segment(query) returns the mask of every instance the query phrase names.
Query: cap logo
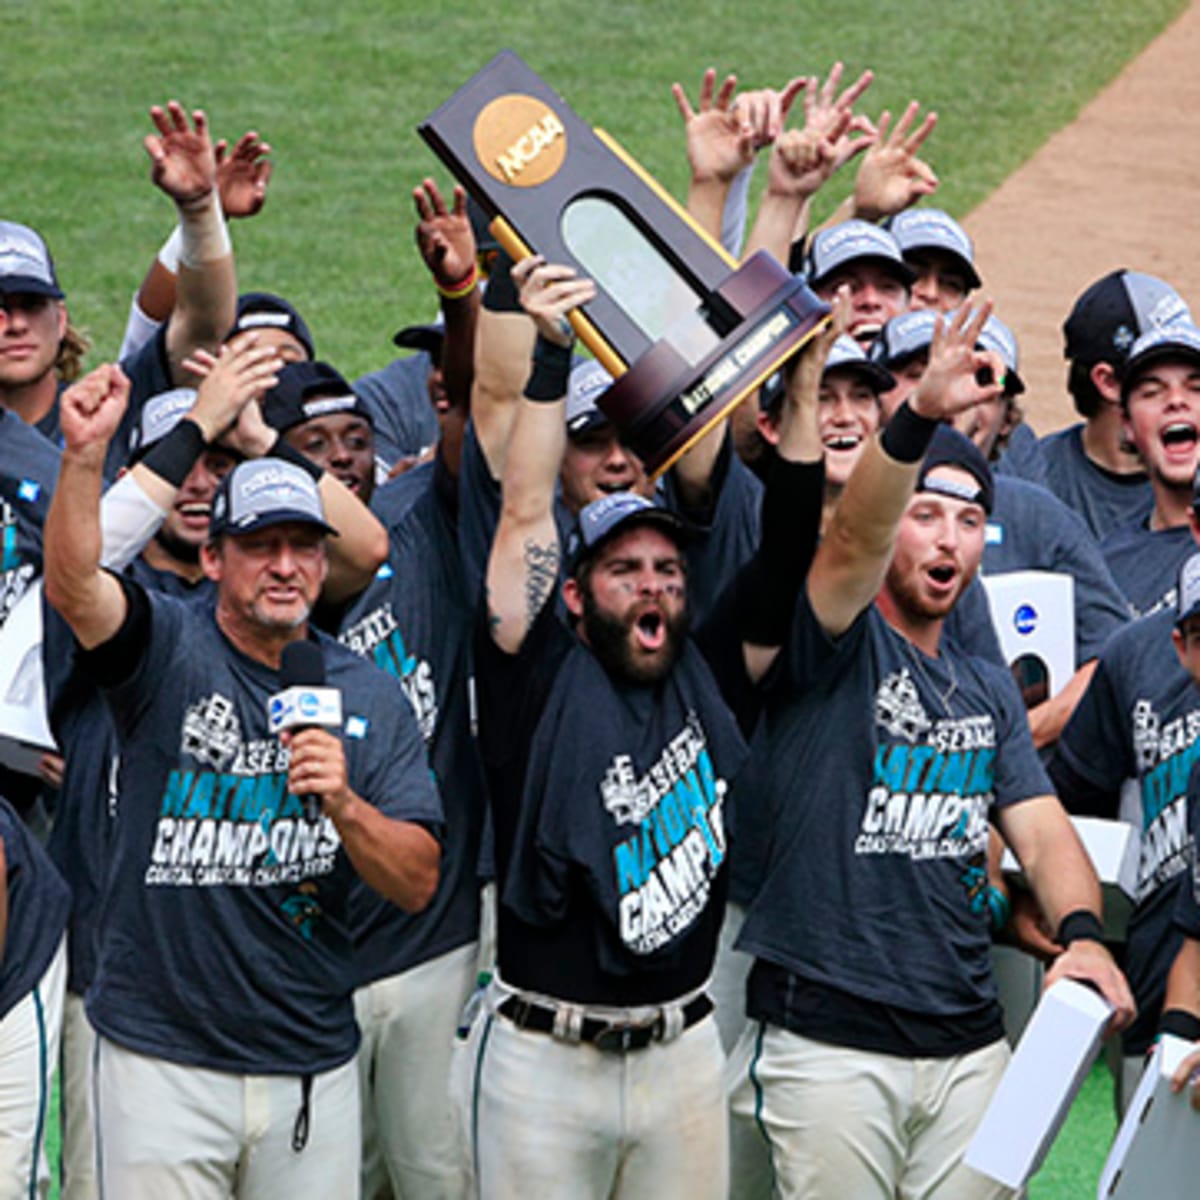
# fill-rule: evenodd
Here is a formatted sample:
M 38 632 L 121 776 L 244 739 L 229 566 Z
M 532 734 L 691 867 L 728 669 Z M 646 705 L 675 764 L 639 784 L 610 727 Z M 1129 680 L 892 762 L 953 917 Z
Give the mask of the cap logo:
M 237 326 L 241 330 L 266 326 L 275 327 L 288 327 L 293 319 L 290 314 L 278 312 L 257 311 L 244 314 L 238 321 Z
M 305 402 L 301 406 L 306 417 L 311 419 L 332 412 L 338 412 L 353 408 L 357 402 L 357 398 L 353 393 L 335 397 L 324 397 Z
M 971 503 L 980 503 L 980 489 L 953 479 L 941 478 L 936 479 L 926 478 L 920 484 L 919 491 L 936 493 Z
M 495 99 L 483 108 L 476 119 L 473 134 L 474 148 L 480 163 L 488 173 L 501 182 L 515 187 L 534 187 L 544 183 L 558 172 L 566 156 L 566 135 L 562 122 L 542 100 L 525 94 L 509 94 Z
M 1132 330 L 1126 324 L 1120 324 L 1113 333 L 1113 344 L 1115 348 L 1123 353 L 1127 353 L 1129 349 L 1136 339 Z

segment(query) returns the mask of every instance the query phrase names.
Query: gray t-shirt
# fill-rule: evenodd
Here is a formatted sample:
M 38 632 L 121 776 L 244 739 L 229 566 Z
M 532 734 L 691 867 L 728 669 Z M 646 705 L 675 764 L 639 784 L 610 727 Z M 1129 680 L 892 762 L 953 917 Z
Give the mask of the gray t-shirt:
M 1125 595 L 1131 615 L 1137 617 L 1148 616 L 1162 609 L 1174 609 L 1177 601 L 1177 588 L 1179 571 L 1186 560 L 1196 549 L 1196 543 L 1188 525 L 1153 532 L 1144 521 L 1115 530 L 1101 542 L 1101 551 L 1112 576 Z

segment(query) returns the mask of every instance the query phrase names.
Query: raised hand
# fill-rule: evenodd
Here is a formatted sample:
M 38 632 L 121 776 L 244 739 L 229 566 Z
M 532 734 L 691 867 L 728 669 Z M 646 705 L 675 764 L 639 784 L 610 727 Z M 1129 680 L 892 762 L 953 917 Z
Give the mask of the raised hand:
M 920 105 L 912 101 L 892 130 L 891 113 L 886 111 L 880 116 L 877 137 L 863 159 L 855 185 L 853 200 L 855 216 L 868 220 L 876 220 L 895 214 L 912 205 L 922 196 L 932 194 L 938 186 L 937 176 L 927 164 L 918 157 L 918 152 L 936 125 L 938 114 L 931 112 L 913 129 Z
M 873 81 L 874 73 L 867 69 L 850 85 L 838 92 L 845 66 L 837 61 L 823 85 L 815 75 L 804 80 L 804 125 L 798 138 L 807 148 L 808 166 L 806 171 L 800 169 L 804 162 L 805 155 L 793 154 L 793 162 L 788 165 L 794 190 L 800 195 L 811 196 L 847 161 L 873 144 L 877 132 L 868 118 L 854 113 L 854 106 Z
M 198 109 L 193 111 L 190 125 L 182 105 L 172 99 L 164 109 L 158 106 L 150 108 L 150 115 L 159 135 L 146 135 L 144 144 L 152 163 L 152 181 L 183 209 L 206 201 L 217 182 L 217 162 L 205 113 Z
M 63 392 L 59 402 L 61 430 L 66 448 L 71 451 L 94 450 L 102 456 L 119 425 L 127 404 L 130 388 L 129 380 L 117 364 L 101 364 Z
M 199 349 L 184 363 L 185 367 L 202 377 L 195 404 L 188 415 L 200 425 L 207 441 L 211 442 L 238 423 L 244 410 L 278 382 L 278 373 L 284 364 L 275 349 L 258 343 L 257 334 L 249 331 L 223 346 L 218 357 Z M 235 447 L 247 452 L 248 448 L 240 445 Z
M 218 141 L 214 150 L 217 167 L 217 181 L 223 212 L 228 219 L 244 218 L 256 215 L 263 207 L 273 167 L 269 157 L 272 147 L 261 139 L 255 131 L 249 131 L 241 136 L 230 152 L 226 138 Z
M 436 284 L 443 289 L 451 289 L 469 279 L 475 266 L 476 244 L 467 211 L 465 190 L 457 184 L 453 190 L 453 208 L 448 208 L 434 180 L 426 177 L 412 192 L 419 220 L 416 227 L 416 240 L 420 253 Z
M 990 353 L 976 349 L 979 333 L 992 311 L 992 300 L 986 300 L 976 311 L 964 304 L 949 321 L 939 316 L 935 325 L 927 368 L 910 402 L 914 411 L 931 419 L 944 421 L 979 404 L 997 399 L 1002 391 L 1002 383 L 995 376 Z
M 566 317 L 567 313 L 593 299 L 596 293 L 595 284 L 589 279 L 577 277 L 575 270 L 569 266 L 547 263 L 540 255 L 534 255 L 515 265 L 512 270 L 512 278 L 517 285 L 522 306 L 534 321 L 541 336 L 547 340 L 563 346 L 570 346 L 575 338 Z
M 745 167 L 751 163 L 758 147 L 773 140 L 782 126 L 782 94 L 765 91 L 746 94 L 734 101 L 737 80 L 735 75 L 728 75 L 717 90 L 715 69 L 709 68 L 702 78 L 698 107 L 694 110 L 680 83 L 672 84 L 672 92 L 685 126 L 688 158 L 693 182 L 730 182 Z

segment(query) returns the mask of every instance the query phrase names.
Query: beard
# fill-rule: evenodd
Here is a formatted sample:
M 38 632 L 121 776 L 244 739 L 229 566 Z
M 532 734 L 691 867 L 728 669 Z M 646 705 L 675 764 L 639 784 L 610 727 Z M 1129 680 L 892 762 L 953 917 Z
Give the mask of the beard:
M 922 592 L 916 578 L 903 575 L 892 566 L 889 570 L 886 579 L 886 585 L 898 608 L 912 620 L 923 622 L 942 620 L 948 616 L 974 577 L 972 572 L 960 578 L 959 585 L 952 596 L 939 600 L 932 599 Z
M 663 624 L 663 644 L 653 653 L 638 650 L 634 633 L 637 620 L 646 614 L 646 609 L 635 610 L 624 618 L 599 610 L 589 587 L 583 590 L 583 611 L 581 622 L 589 646 L 606 671 L 617 679 L 638 684 L 656 684 L 671 672 L 682 654 L 690 622 L 690 616 L 686 606 L 673 616 L 655 609 Z
M 165 526 L 161 526 L 154 536 L 155 540 L 167 554 L 178 562 L 194 565 L 200 561 L 200 545 L 186 540 L 169 531 Z

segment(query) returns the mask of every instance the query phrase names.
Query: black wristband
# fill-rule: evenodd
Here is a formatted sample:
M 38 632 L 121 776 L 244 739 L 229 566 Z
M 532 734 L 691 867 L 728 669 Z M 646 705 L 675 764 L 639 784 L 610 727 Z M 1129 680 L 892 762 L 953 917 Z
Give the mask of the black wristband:
M 208 444 L 198 423 L 189 417 L 184 417 L 163 437 L 149 449 L 142 460 L 145 466 L 175 488 L 180 488 Z
M 511 277 L 512 260 L 504 250 L 500 250 L 492 264 L 483 297 L 483 307 L 492 312 L 522 312 L 518 291 Z
M 881 437 L 881 446 L 891 459 L 904 463 L 912 464 L 922 461 L 940 421 L 918 415 L 905 400 L 897 409 L 888 422 Z
M 1089 910 L 1081 909 L 1072 912 L 1063 918 L 1059 926 L 1055 940 L 1065 948 L 1077 940 L 1093 940 L 1099 942 L 1104 942 L 1104 932 L 1100 919 Z
M 1158 1033 L 1176 1036 L 1189 1041 L 1200 1041 L 1200 1017 L 1189 1011 L 1176 1008 L 1172 1008 L 1163 1012 L 1158 1025 Z
M 268 452 L 268 456 L 288 462 L 300 468 L 310 475 L 314 482 L 319 482 L 325 470 L 315 463 L 303 453 L 297 450 L 285 441 L 280 434 Z
M 547 340 L 539 335 L 533 352 L 531 373 L 524 392 L 525 398 L 538 402 L 552 402 L 562 400 L 567 392 L 572 362 L 572 349 Z

